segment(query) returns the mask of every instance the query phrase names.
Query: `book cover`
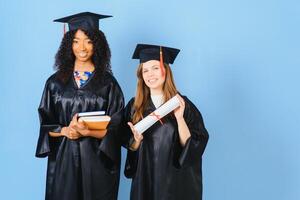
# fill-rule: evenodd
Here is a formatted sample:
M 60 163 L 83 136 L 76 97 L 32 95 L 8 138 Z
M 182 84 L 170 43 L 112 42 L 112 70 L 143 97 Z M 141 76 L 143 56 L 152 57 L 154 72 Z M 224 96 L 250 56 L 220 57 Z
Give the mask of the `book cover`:
M 83 122 L 89 129 L 94 130 L 102 130 L 106 129 L 109 122 L 111 118 L 107 115 L 101 115 L 106 113 L 103 111 L 98 111 L 96 112 L 92 112 L 80 113 L 78 114 L 79 118 L 78 120 L 79 122 Z

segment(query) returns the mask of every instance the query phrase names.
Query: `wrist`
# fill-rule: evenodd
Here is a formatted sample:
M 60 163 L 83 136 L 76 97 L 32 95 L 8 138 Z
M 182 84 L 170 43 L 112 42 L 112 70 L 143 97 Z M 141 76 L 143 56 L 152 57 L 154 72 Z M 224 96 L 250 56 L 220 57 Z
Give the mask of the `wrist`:
M 135 146 L 139 146 L 141 142 L 142 141 L 139 141 L 135 139 L 134 140 L 133 145 Z
M 183 116 L 179 116 L 181 117 L 176 117 L 176 119 L 178 123 L 183 122 L 185 121 Z
M 67 135 L 66 131 L 67 133 L 67 127 L 62 127 L 60 134 L 63 136 L 66 136 Z
M 79 133 L 84 136 L 91 136 L 91 131 L 89 129 L 85 129 L 79 132 Z
M 130 150 L 135 151 L 139 148 L 141 142 L 137 142 L 135 139 L 134 141 L 132 144 L 131 143 Z

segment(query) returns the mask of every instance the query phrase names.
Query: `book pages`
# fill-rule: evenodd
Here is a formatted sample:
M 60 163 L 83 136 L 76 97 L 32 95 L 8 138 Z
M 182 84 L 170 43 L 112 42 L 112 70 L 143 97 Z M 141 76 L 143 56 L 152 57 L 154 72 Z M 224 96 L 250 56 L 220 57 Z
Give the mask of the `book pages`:
M 78 113 L 78 117 L 90 116 L 94 116 L 103 115 L 105 114 L 105 111 L 93 111 L 91 112 L 86 112 Z

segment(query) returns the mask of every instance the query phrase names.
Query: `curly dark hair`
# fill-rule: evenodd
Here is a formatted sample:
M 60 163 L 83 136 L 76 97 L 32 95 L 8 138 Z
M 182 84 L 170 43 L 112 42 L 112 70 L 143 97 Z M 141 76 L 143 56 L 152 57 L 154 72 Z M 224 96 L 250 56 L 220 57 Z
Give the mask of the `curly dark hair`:
M 110 62 L 111 54 L 110 49 L 108 43 L 104 34 L 101 30 L 85 30 L 81 29 L 91 40 L 93 44 L 93 50 L 92 61 L 94 65 L 95 69 L 95 78 L 101 78 L 104 72 L 108 72 L 112 74 L 111 66 Z M 78 30 L 73 30 L 67 32 L 64 36 L 55 57 L 55 63 L 54 68 L 57 72 L 58 77 L 61 81 L 65 83 L 73 74 L 74 65 L 75 61 L 75 56 L 72 49 L 72 45 L 75 34 Z

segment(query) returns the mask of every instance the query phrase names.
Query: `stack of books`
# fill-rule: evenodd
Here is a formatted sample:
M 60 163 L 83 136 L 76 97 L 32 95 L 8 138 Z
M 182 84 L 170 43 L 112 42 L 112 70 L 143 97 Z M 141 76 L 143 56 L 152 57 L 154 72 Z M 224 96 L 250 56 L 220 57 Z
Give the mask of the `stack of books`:
M 93 112 L 87 112 L 79 113 L 78 116 L 78 120 L 79 122 L 83 122 L 89 129 L 94 130 L 102 130 L 106 129 L 108 124 L 110 121 L 111 117 L 107 115 L 105 115 L 105 111 L 95 111 Z

